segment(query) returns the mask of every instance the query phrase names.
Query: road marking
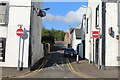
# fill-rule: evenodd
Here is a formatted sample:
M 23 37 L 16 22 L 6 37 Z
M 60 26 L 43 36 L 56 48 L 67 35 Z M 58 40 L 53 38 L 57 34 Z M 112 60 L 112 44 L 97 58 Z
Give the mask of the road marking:
M 64 71 L 65 70 L 61 67 L 59 67 L 61 66 L 56 63 L 54 63 L 51 68 L 52 69 L 56 69 L 54 68 L 60 69 Z
M 42 70 L 44 70 L 43 67 L 47 64 L 48 60 L 51 56 L 51 54 L 41 65 L 39 68 L 32 72 L 24 75 L 12 77 L 8 77 L 11 78 L 23 78 L 27 76 L 31 76 L 35 74 L 36 74 Z
M 67 65 L 71 72 L 72 72 L 78 76 L 82 77 L 83 78 L 94 78 L 85 74 L 76 72 L 73 68 L 69 60 L 68 59 L 67 57 L 67 63 L 68 61 Z
M 68 77 L 63 77 L 66 78 Z

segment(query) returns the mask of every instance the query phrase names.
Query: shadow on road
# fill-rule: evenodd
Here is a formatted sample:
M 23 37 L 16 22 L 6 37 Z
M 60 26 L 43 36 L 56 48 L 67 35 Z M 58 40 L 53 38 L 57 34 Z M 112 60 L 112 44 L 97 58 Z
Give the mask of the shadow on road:
M 75 57 L 69 57 L 71 56 L 66 57 L 64 56 L 64 52 L 63 54 L 65 48 L 62 46 L 55 46 L 52 52 L 44 57 L 45 58 L 40 59 L 31 69 L 31 71 L 33 71 L 39 68 L 43 62 L 44 61 L 51 55 L 51 56 L 48 60 L 47 64 L 42 68 L 44 68 L 55 66 L 57 66 L 54 64 L 60 65 L 67 64 L 66 58 L 67 60 L 67 57 L 70 61 L 70 63 L 73 62 L 75 62 Z

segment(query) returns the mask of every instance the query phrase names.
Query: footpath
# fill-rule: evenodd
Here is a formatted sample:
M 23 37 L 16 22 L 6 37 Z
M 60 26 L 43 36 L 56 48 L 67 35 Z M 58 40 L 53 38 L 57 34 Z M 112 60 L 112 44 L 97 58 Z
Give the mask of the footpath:
M 90 76 L 94 78 L 118 78 L 118 77 L 120 74 L 119 73 L 120 69 L 116 68 L 105 68 L 104 70 L 96 68 L 98 67 L 92 64 L 93 63 L 89 64 L 90 63 L 86 60 L 82 60 L 80 61 L 78 62 L 80 63 L 72 62 L 71 60 L 71 64 L 74 69 L 76 72 Z

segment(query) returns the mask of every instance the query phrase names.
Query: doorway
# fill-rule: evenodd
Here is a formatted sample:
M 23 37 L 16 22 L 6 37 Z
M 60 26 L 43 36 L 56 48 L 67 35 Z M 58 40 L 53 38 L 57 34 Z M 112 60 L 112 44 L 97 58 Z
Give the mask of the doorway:
M 95 56 L 95 64 L 98 64 L 98 60 L 99 48 L 99 39 L 96 39 L 96 40 L 95 53 L 96 53 Z

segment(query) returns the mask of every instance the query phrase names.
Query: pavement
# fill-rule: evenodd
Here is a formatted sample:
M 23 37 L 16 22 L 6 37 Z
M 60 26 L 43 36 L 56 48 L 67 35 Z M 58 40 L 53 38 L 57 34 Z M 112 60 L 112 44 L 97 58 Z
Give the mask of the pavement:
M 29 69 L 26 68 L 21 71 L 17 71 L 17 68 L 4 68 L 6 67 L 2 68 L 2 77 L 5 78 L 9 77 L 22 75 L 30 72 Z
M 97 66 L 96 66 L 92 64 L 88 64 L 90 63 L 86 60 L 83 60 L 79 61 L 79 63 L 74 62 L 72 63 L 71 64 L 75 70 L 76 71 L 80 73 L 82 73 L 92 77 L 93 78 L 118 78 L 118 69 L 116 68 L 107 68 L 104 70 L 98 69 Z
M 32 69 L 32 70 L 30 73 L 28 69 L 23 69 L 23 71 L 19 71 L 19 73 L 16 68 L 2 68 L 2 77 L 4 77 L 3 80 L 9 77 L 10 79 L 11 77 L 11 80 L 18 78 L 23 79 L 23 80 L 29 78 L 33 79 L 38 78 L 60 78 L 64 79 L 69 78 L 92 78 L 91 80 L 95 80 L 93 78 L 106 78 L 104 79 L 106 80 L 108 78 L 110 80 L 119 80 L 117 79 L 118 77 L 118 69 L 116 68 L 106 68 L 105 70 L 97 69 L 98 68 L 94 65 L 93 64 L 89 64 L 87 60 L 80 60 L 78 64 L 77 62 L 76 64 L 75 57 L 64 57 L 63 50 L 62 50 L 57 47 L 56 50 L 49 55 L 48 55 L 44 58 L 43 59 L 38 61 Z M 115 79 L 112 78 L 117 78 Z M 103 79 L 101 79 L 103 80 L 105 80 Z

